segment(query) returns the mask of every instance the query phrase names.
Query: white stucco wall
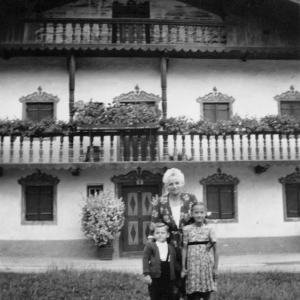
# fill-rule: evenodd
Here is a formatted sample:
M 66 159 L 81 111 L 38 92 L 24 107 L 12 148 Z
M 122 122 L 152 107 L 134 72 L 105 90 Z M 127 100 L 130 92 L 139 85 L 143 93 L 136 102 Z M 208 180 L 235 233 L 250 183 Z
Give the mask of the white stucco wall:
M 277 95 L 288 91 L 291 85 L 300 91 L 300 61 L 257 61 L 253 60 L 245 62 L 237 60 L 170 59 L 168 67 L 167 89 L 168 105 L 168 116 L 175 116 L 184 115 L 196 119 L 200 118 L 200 106 L 196 101 L 197 97 L 202 97 L 212 91 L 213 87 L 217 87 L 218 91 L 233 97 L 237 100 L 233 103 L 233 114 L 237 113 L 243 116 L 254 116 L 261 117 L 267 114 L 277 114 L 277 103 L 273 98 Z M 145 92 L 161 95 L 159 58 L 78 58 L 76 66 L 75 101 L 80 100 L 88 101 L 90 100 L 111 103 L 114 97 L 132 91 L 137 83 Z M 69 95 L 67 63 L 66 58 L 23 58 L 0 59 L 0 77 L 1 87 L 0 104 L 3 109 L 0 110 L 0 118 L 11 117 L 21 118 L 22 108 L 19 98 L 35 92 L 40 85 L 43 90 L 60 98 L 58 105 L 57 118 L 67 120 L 69 115 L 68 108 Z
M 86 194 L 86 185 L 103 183 L 105 189 L 114 190 L 114 186 L 110 179 L 113 175 L 125 174 L 131 170 L 109 170 L 104 169 L 88 169 L 80 171 L 80 176 L 74 177 L 67 171 L 46 170 L 44 172 L 60 179 L 57 191 L 57 225 L 21 225 L 21 187 L 16 181 L 34 172 L 28 170 L 24 171 L 10 170 L 5 171 L 5 175 L 0 179 L 0 189 L 1 193 L 0 204 L 0 240 L 71 240 L 84 238 L 80 228 L 80 217 L 82 201 L 82 194 Z M 256 175 L 252 167 L 222 167 L 222 172 L 237 177 L 240 181 L 237 190 L 237 207 L 238 221 L 234 223 L 217 223 L 212 225 L 216 230 L 219 237 L 223 238 L 256 237 L 296 236 L 300 234 L 300 222 L 284 222 L 282 186 L 277 179 L 295 172 L 294 166 L 285 167 L 272 165 L 264 174 Z M 203 200 L 203 189 L 198 180 L 215 174 L 217 166 L 211 167 L 199 164 L 198 166 L 193 165 L 182 169 L 186 177 L 186 183 L 185 190 L 195 194 L 199 200 Z

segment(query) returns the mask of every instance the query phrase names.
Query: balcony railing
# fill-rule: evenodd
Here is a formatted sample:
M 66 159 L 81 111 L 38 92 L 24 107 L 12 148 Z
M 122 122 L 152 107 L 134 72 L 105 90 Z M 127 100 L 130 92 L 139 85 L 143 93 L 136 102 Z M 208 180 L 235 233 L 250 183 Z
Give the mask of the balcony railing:
M 124 19 L 41 19 L 37 20 L 26 20 L 22 43 L 27 44 L 91 44 L 95 45 L 108 44 L 124 44 L 139 45 L 154 44 L 175 45 L 179 44 L 202 46 L 226 45 L 226 33 L 224 24 L 211 24 L 185 23 L 181 21 L 166 20 Z
M 8 163 L 15 164 L 24 163 L 28 164 L 37 163 L 49 164 L 54 163 L 90 163 L 136 161 L 186 161 L 190 162 L 244 161 L 299 160 L 299 149 L 298 134 L 291 135 L 274 133 L 241 135 L 235 134 L 222 136 L 194 135 L 175 135 L 160 131 L 152 134 L 145 134 L 113 132 L 93 132 L 75 133 L 68 136 L 48 135 L 27 138 L 20 136 L 0 136 L 0 163 Z

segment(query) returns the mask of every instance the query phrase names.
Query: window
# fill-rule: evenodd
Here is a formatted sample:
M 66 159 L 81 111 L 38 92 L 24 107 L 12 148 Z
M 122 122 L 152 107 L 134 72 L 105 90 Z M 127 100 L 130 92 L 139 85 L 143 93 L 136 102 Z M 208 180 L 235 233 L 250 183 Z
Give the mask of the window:
M 23 104 L 22 111 L 22 119 L 24 120 L 28 118 L 36 122 L 40 121 L 44 118 L 48 117 L 56 119 L 57 105 L 59 98 L 50 94 L 43 92 L 41 87 L 39 87 L 37 92 L 20 98 L 20 102 Z
M 214 123 L 218 121 L 219 120 L 227 120 L 230 118 L 229 111 L 229 104 L 227 103 L 203 103 L 203 108 L 204 118 L 209 120 L 209 121 Z
M 200 118 L 203 119 L 207 119 L 211 122 L 215 123 L 219 120 L 228 120 L 232 117 L 233 113 L 232 107 L 235 100 L 234 98 L 218 92 L 216 88 L 214 88 L 212 93 L 207 94 L 203 97 L 199 97 L 196 101 L 200 104 Z
M 38 170 L 35 174 L 29 175 L 25 178 L 21 178 L 18 182 L 22 185 L 22 191 L 21 224 L 25 225 L 30 224 L 30 225 L 37 224 L 56 224 L 57 222 L 56 204 L 57 200 L 57 185 L 60 181 L 58 179 L 53 177 L 50 175 L 45 174 Z
M 292 101 L 286 101 L 280 103 L 280 114 L 283 115 L 288 115 L 293 117 L 297 119 L 300 119 L 300 102 Z
M 288 182 L 285 186 L 286 198 L 286 214 L 288 218 L 291 218 L 300 217 L 300 209 L 299 205 L 300 203 L 299 199 L 300 193 L 300 184 L 298 183 L 292 183 L 288 184 Z
M 47 117 L 54 118 L 53 109 L 53 103 L 28 103 L 26 104 L 27 108 L 26 110 L 27 112 L 27 118 L 33 120 L 31 121 L 39 122 L 43 119 Z
M 234 185 L 207 185 L 206 190 L 207 208 L 211 213 L 210 219 L 234 219 Z
M 208 210 L 211 214 L 209 217 L 209 219 L 219 220 L 219 222 L 237 222 L 238 218 L 237 203 L 237 187 L 239 180 L 229 175 L 222 173 L 221 169 L 217 168 L 217 173 L 213 175 L 203 179 L 199 181 L 203 186 L 203 197 L 206 204 Z
M 26 186 L 26 204 L 25 221 L 53 221 L 53 186 Z
M 297 119 L 300 119 L 300 94 L 297 90 L 296 92 L 293 86 L 291 86 L 289 91 L 286 92 L 281 94 L 274 97 L 278 104 L 278 114 L 283 115 L 288 115 L 293 117 Z
M 279 181 L 282 185 L 283 189 L 283 198 L 284 216 L 284 220 L 287 221 L 299 221 L 300 219 L 300 171 L 298 167 L 295 168 L 296 172 L 293 173 L 279 179 Z
M 102 190 L 103 192 L 103 185 L 95 184 L 97 185 L 88 185 L 87 188 L 87 196 L 91 195 L 95 195 L 96 193 L 99 194 Z

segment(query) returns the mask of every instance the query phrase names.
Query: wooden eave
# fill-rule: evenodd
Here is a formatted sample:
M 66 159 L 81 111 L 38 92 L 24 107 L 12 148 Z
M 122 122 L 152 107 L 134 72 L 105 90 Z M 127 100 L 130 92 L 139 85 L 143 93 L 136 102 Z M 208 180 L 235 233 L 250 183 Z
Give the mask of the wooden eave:
M 74 53 L 78 57 L 160 57 L 164 55 L 171 58 L 188 58 L 211 59 L 240 59 L 244 61 L 253 59 L 268 60 L 300 60 L 300 47 L 226 47 L 196 47 L 184 45 L 179 45 L 175 46 L 171 45 L 118 45 L 112 44 L 90 45 L 84 44 L 80 45 L 76 44 L 47 44 L 43 45 L 31 44 L 0 44 L 0 51 L 2 58 L 7 59 L 16 56 L 35 56 L 44 57 L 53 56 L 64 57 Z

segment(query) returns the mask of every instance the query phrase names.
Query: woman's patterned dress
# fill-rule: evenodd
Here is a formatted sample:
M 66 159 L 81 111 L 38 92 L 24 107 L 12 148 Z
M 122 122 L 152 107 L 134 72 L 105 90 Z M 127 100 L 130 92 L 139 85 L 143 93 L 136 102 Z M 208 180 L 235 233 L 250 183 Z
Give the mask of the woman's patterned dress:
M 196 242 L 209 242 L 206 244 L 196 244 L 188 246 L 187 255 L 187 268 L 186 289 L 186 293 L 189 294 L 196 292 L 206 293 L 207 292 L 216 291 L 216 284 L 213 278 L 213 260 L 211 255 L 209 252 L 212 247 L 212 244 L 216 242 L 216 238 L 214 230 L 204 223 L 201 227 L 195 225 L 194 223 L 183 228 L 183 243 L 186 244 Z
M 150 228 L 152 233 L 154 228 L 153 226 L 155 223 L 162 222 L 169 226 L 170 232 L 170 242 L 174 247 L 177 251 L 181 257 L 182 241 L 182 228 L 187 225 L 191 218 L 190 211 L 191 206 L 197 201 L 196 197 L 192 194 L 186 193 L 181 193 L 180 198 L 181 199 L 180 218 L 179 226 L 178 228 L 173 217 L 171 208 L 169 202 L 169 195 L 163 196 L 154 200 L 152 203 L 153 208 L 152 213 L 151 225 Z

